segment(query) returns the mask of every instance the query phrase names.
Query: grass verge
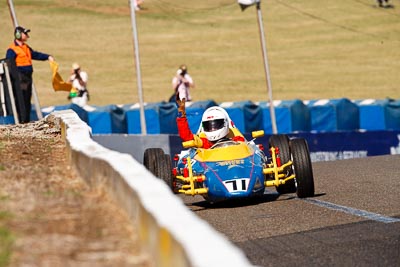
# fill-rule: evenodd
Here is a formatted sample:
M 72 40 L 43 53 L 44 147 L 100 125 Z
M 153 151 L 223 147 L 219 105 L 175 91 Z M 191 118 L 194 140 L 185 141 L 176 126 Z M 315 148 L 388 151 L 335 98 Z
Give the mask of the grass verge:
M 400 98 L 400 54 L 399 49 L 400 37 L 399 2 L 393 2 L 394 8 L 380 8 L 371 0 L 348 0 L 326 1 L 322 4 L 320 0 L 263 0 L 261 5 L 266 39 L 274 99 L 313 99 L 346 97 L 352 99 L 378 98 Z M 144 102 L 155 102 L 166 100 L 172 93 L 171 80 L 179 64 L 186 63 L 196 83 L 196 87 L 192 93 L 194 100 L 212 99 L 218 102 L 247 100 L 264 101 L 268 100 L 255 7 L 251 7 L 242 12 L 235 0 L 173 0 L 175 1 L 151 0 L 144 2 L 142 11 L 136 12 Z M 39 0 L 35 1 L 13 1 L 20 24 L 32 29 L 29 44 L 35 49 L 53 54 L 60 65 L 60 72 L 64 78 L 68 77 L 71 64 L 77 60 L 89 74 L 89 87 L 92 105 L 138 103 L 138 96 L 129 4 L 125 1 L 97 0 L 82 1 Z M 50 69 L 47 62 L 35 62 L 35 82 L 42 106 L 68 104 L 66 92 L 53 92 L 50 81 Z M 0 3 L 1 40 L 0 47 L 5 51 L 12 38 L 13 31 L 6 1 Z

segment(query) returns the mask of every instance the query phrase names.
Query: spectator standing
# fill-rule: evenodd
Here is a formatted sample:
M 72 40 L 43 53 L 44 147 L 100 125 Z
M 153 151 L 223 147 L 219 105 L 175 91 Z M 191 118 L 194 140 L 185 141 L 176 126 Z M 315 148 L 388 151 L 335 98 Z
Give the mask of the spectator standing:
M 81 70 L 81 66 L 77 63 L 73 63 L 71 73 L 69 80 L 72 84 L 73 89 L 71 91 L 67 99 L 71 99 L 71 102 L 82 107 L 86 105 L 88 100 L 89 100 L 89 94 L 87 88 L 88 76 L 87 72 Z
M 33 71 L 32 60 L 36 60 L 45 61 L 45 60 L 54 61 L 54 59 L 51 55 L 40 52 L 34 50 L 29 46 L 26 43 L 30 37 L 29 34 L 30 30 L 20 26 L 17 26 L 14 31 L 14 41 L 10 45 L 7 50 L 6 54 L 6 58 L 12 60 L 15 64 L 17 68 L 20 87 L 22 92 L 23 100 L 23 106 L 25 107 L 25 111 L 23 114 L 19 114 L 20 119 L 18 120 L 22 123 L 26 123 L 30 121 L 31 103 L 33 81 L 32 77 Z
M 384 7 L 383 3 L 385 2 L 385 6 L 386 8 L 389 4 L 388 5 L 388 0 L 377 0 L 379 7 Z
M 134 0 L 134 2 L 135 10 L 138 11 L 142 9 L 141 6 L 142 3 L 143 5 L 144 0 Z
M 173 97 L 171 97 L 172 102 L 173 101 L 177 98 L 181 99 L 186 99 L 187 102 L 192 100 L 190 93 L 190 89 L 195 87 L 194 81 L 193 81 L 192 77 L 188 74 L 188 70 L 186 64 L 185 66 L 184 64 L 180 66 L 172 80 L 172 86 L 175 93 Z

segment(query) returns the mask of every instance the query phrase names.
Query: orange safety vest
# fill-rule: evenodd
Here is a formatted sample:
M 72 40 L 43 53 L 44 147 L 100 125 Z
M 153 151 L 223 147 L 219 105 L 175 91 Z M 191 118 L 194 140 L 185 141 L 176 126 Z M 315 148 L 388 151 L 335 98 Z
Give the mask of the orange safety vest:
M 22 46 L 16 45 L 14 42 L 8 47 L 13 50 L 16 54 L 17 55 L 15 60 L 16 64 L 17 67 L 24 66 L 31 66 L 32 64 L 32 57 L 30 49 L 28 46 L 29 45 L 23 44 Z

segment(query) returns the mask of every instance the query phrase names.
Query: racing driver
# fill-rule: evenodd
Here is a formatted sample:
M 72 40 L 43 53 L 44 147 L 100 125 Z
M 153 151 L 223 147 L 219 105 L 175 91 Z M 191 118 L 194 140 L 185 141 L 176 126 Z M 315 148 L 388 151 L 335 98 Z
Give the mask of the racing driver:
M 223 108 L 216 106 L 208 108 L 204 113 L 203 112 L 201 126 L 198 135 L 193 134 L 189 127 L 186 115 L 185 104 L 186 100 L 177 98 L 178 109 L 177 126 L 179 134 L 183 142 L 193 140 L 196 147 L 203 148 L 210 148 L 218 142 L 228 140 L 244 142 L 244 138 L 231 121 L 227 113 Z

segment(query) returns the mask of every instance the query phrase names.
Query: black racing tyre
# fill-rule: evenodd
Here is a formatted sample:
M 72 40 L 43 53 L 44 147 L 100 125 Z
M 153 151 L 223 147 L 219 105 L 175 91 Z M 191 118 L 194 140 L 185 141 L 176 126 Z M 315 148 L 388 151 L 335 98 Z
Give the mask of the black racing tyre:
M 161 155 L 164 155 L 164 151 L 160 148 L 149 148 L 145 150 L 143 160 L 143 164 L 152 174 L 156 175 L 156 163 L 158 159 Z
M 275 135 L 272 135 L 269 139 L 269 147 L 279 147 L 280 157 L 282 164 L 287 163 L 290 159 L 291 161 L 291 156 L 289 142 L 289 138 L 287 135 L 283 134 L 279 134 Z M 294 179 L 287 181 L 285 184 L 277 186 L 276 189 L 279 194 L 295 193 L 296 191 L 296 185 Z M 288 176 L 292 175 L 292 171 L 293 170 L 289 169 L 288 170 L 287 176 Z
M 172 182 L 173 179 L 172 174 L 172 164 L 170 155 L 166 154 L 162 154 L 164 155 L 160 155 L 156 161 L 155 168 L 156 168 L 156 172 L 155 176 L 156 176 L 161 179 L 172 189 L 173 189 Z
M 298 138 L 290 140 L 290 145 L 293 163 L 294 171 L 296 178 L 297 189 L 296 193 L 299 198 L 303 198 L 310 197 L 314 196 L 314 183 L 312 165 L 309 152 L 308 146 L 306 140 L 302 138 Z

